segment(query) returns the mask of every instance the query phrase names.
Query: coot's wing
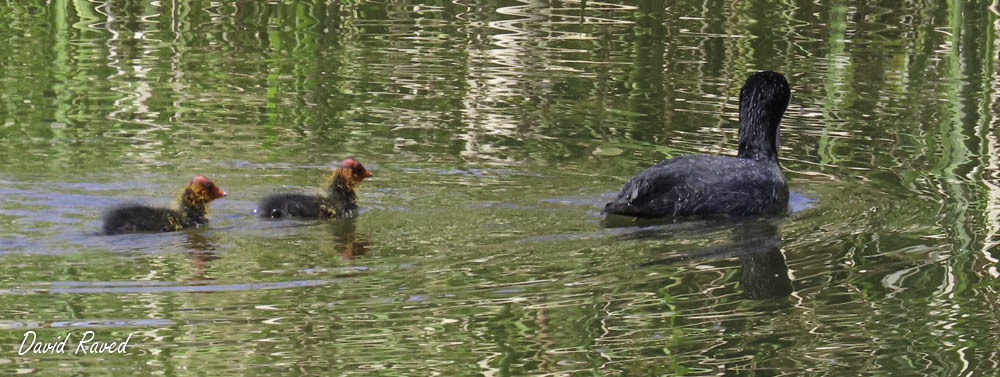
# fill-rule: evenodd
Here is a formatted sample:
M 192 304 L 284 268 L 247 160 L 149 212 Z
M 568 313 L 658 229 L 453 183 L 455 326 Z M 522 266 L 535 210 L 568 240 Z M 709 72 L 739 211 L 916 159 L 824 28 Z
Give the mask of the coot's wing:
M 669 191 L 682 180 L 677 171 L 668 167 L 678 164 L 670 164 L 674 160 L 667 160 L 655 166 L 646 169 L 629 179 L 625 184 L 616 199 L 626 201 L 630 203 L 642 203 L 659 194 Z
M 695 197 L 680 198 L 678 193 L 692 193 L 700 190 L 682 189 L 678 191 L 678 187 L 687 187 L 698 182 L 690 182 L 691 172 L 704 169 L 708 169 L 709 161 L 703 161 L 709 156 L 679 156 L 662 162 L 639 173 L 628 180 L 614 200 L 606 205 L 604 212 L 632 216 L 654 217 L 659 216 L 676 215 L 679 207 L 692 200 L 699 200 Z

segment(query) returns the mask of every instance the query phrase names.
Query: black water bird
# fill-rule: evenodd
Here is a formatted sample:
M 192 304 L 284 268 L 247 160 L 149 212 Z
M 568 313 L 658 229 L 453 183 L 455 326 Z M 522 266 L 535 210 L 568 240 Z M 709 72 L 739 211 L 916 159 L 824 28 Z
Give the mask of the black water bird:
M 326 191 L 321 195 L 299 194 L 301 193 L 274 194 L 263 199 L 255 211 L 260 217 L 271 218 L 297 217 L 304 218 L 336 218 L 352 216 L 356 213 L 358 207 L 356 189 L 358 183 L 373 175 L 362 164 L 349 158 L 342 161 L 341 165 L 326 178 Z
M 705 215 L 754 216 L 783 214 L 787 212 L 789 194 L 787 185 L 778 162 L 779 125 L 790 99 L 790 88 L 783 75 L 769 70 L 750 75 L 740 92 L 739 129 L 739 145 L 737 157 L 702 155 L 687 155 L 671 158 L 646 169 L 628 180 L 612 202 L 606 204 L 603 212 L 635 217 L 690 216 Z
M 173 208 L 159 208 L 136 204 L 129 204 L 116 207 L 104 214 L 102 231 L 106 234 L 114 234 L 136 232 L 169 232 L 202 225 L 208 223 L 207 212 L 207 206 L 211 201 L 228 195 L 204 175 L 195 175 L 181 192 L 176 201 Z

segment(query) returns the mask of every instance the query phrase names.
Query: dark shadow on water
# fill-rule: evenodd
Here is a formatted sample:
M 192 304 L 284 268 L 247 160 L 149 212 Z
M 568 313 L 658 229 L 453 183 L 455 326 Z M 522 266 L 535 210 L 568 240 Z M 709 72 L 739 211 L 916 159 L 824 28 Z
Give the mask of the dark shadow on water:
M 782 240 L 776 225 L 769 219 L 737 221 L 729 224 L 734 227 L 729 243 L 704 247 L 678 255 L 658 259 L 639 264 L 640 268 L 658 265 L 671 265 L 695 260 L 718 259 L 739 257 L 742 267 L 740 285 L 743 290 L 743 297 L 750 299 L 761 299 L 785 297 L 793 293 L 793 286 L 788 274 L 788 268 L 784 257 L 781 252 Z
M 601 220 L 602 228 L 594 231 L 577 233 L 549 234 L 525 237 L 514 242 L 520 243 L 527 242 L 577 240 L 615 236 L 627 239 L 691 239 L 730 228 L 735 220 L 726 217 L 712 218 L 680 219 L 670 218 L 640 219 L 615 215 L 609 215 Z
M 720 231 L 730 228 L 736 223 L 743 220 L 722 216 L 687 217 L 683 218 L 673 217 L 651 218 L 638 218 L 609 214 L 602 220 L 602 224 L 605 228 L 622 230 L 622 236 L 631 239 L 640 239 L 684 236 L 684 238 Z

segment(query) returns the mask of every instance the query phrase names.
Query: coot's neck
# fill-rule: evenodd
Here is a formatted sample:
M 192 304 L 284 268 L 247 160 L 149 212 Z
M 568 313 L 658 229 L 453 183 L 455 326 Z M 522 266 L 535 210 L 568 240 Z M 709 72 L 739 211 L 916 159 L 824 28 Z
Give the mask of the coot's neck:
M 207 207 L 210 200 L 202 195 L 199 195 L 189 188 L 185 188 L 179 200 L 180 211 L 184 217 L 185 222 L 204 223 L 207 219 Z
M 779 124 L 785 110 L 784 106 L 769 106 L 767 99 L 757 98 L 742 98 L 740 109 L 740 120 L 738 157 L 748 159 L 778 161 Z

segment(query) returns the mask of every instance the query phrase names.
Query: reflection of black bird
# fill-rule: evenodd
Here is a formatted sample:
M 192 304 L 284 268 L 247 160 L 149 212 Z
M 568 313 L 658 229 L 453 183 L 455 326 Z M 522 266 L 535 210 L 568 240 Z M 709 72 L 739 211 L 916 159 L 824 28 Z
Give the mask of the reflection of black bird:
M 367 254 L 369 250 L 369 241 L 364 237 L 357 233 L 355 219 L 352 218 L 341 221 L 331 222 L 331 230 L 336 244 L 335 251 L 339 253 L 344 259 L 352 259 L 356 257 L 363 256 Z
M 213 200 L 227 195 L 223 191 L 204 175 L 196 175 L 183 190 L 175 204 L 178 209 L 158 208 L 135 204 L 116 207 L 105 214 L 103 228 L 104 233 L 111 234 L 146 231 L 151 232 L 164 232 L 175 231 L 207 223 L 207 204 Z
M 762 222 L 752 222 L 733 231 L 734 246 L 753 252 L 741 254 L 740 259 L 742 267 L 741 284 L 743 291 L 743 297 L 750 299 L 760 299 L 782 297 L 790 295 L 793 291 L 792 283 L 788 275 L 788 269 L 784 256 L 780 251 L 782 245 L 782 241 L 776 226 L 768 221 Z
M 366 178 L 373 175 L 362 164 L 348 157 L 327 179 L 327 191 L 324 195 L 290 194 L 276 194 L 267 197 L 260 202 L 259 207 L 255 212 L 262 217 L 276 218 L 289 217 L 316 218 L 335 218 L 352 216 L 358 208 L 357 204 L 356 185 Z
M 200 229 L 195 231 L 188 232 L 186 246 L 189 250 L 187 255 L 193 268 L 192 273 L 192 280 L 213 280 L 205 272 L 208 262 L 221 258 L 216 251 L 217 246 L 214 238 L 207 237 Z
M 737 157 L 698 155 L 679 156 L 664 161 L 639 173 L 627 181 L 615 199 L 604 207 L 604 213 L 643 217 L 709 215 L 755 216 L 780 214 L 788 211 L 788 188 L 778 162 L 779 125 L 790 98 L 789 84 L 781 74 L 765 70 L 750 76 L 740 91 L 740 114 L 739 147 Z
M 190 251 L 198 253 L 214 253 L 217 247 L 214 237 L 208 237 L 201 231 L 195 231 L 187 233 L 187 241 L 185 245 Z
M 780 240 L 778 246 L 763 252 L 748 254 L 739 257 L 742 265 L 741 286 L 743 290 L 743 297 L 750 299 L 760 299 L 782 297 L 790 295 L 794 290 L 788 274 L 788 269 L 784 257 L 780 251 Z
M 639 266 L 666 265 L 700 259 L 719 259 L 739 256 L 742 266 L 741 285 L 744 297 L 751 299 L 762 299 L 788 296 L 794 290 L 788 274 L 788 269 L 784 257 L 780 251 L 782 241 L 776 226 L 767 222 L 739 222 L 734 230 L 731 243 L 706 247 L 692 252 L 651 261 L 642 264 Z

